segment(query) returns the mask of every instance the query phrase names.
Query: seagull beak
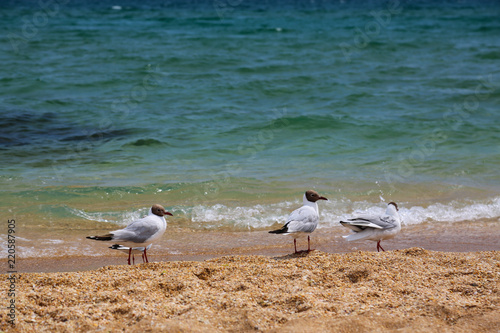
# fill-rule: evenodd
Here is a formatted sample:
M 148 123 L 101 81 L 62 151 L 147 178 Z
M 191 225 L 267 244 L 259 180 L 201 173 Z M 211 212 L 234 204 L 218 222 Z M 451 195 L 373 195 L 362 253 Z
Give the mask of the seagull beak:
M 173 216 L 173 214 L 169 212 L 165 212 L 165 215 Z
M 321 196 L 320 195 L 319 200 L 324 200 L 328 201 L 329 200 L 325 197 Z

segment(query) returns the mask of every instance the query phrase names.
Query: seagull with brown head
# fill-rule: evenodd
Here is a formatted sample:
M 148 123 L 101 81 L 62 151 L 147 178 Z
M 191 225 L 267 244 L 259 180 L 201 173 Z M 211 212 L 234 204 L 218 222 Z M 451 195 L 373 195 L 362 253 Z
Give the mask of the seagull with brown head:
M 303 206 L 292 212 L 288 218 L 286 224 L 280 229 L 271 231 L 268 233 L 287 235 L 294 237 L 294 243 L 295 253 L 308 252 L 314 250 L 310 248 L 310 239 L 309 234 L 315 230 L 319 221 L 319 212 L 317 202 L 319 200 L 327 200 L 329 199 L 319 195 L 315 190 L 307 190 L 303 197 Z M 296 239 L 307 236 L 308 242 L 308 251 L 297 251 Z
M 130 256 L 131 258 L 133 248 L 144 248 L 143 253 L 147 263 L 148 260 L 146 252 L 149 246 L 163 235 L 166 229 L 167 225 L 164 215 L 172 216 L 171 212 L 167 212 L 163 206 L 156 204 L 151 207 L 147 216 L 132 222 L 123 229 L 110 232 L 108 234 L 99 236 L 89 236 L 85 238 L 101 241 L 109 241 L 114 243 L 118 249 L 123 249 L 123 247 L 128 247 L 129 258 L 128 259 L 128 263 L 130 266 Z

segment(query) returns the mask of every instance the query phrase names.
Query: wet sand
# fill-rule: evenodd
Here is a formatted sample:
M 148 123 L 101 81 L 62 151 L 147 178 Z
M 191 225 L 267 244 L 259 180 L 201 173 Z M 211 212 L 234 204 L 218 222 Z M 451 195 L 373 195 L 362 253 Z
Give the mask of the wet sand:
M 293 241 L 291 237 L 270 234 L 266 231 L 235 232 L 203 231 L 169 228 L 161 241 L 155 243 L 148 253 L 149 262 L 180 261 L 198 261 L 231 255 L 251 255 L 282 256 L 293 252 Z M 381 242 L 385 250 L 395 250 L 416 247 L 434 251 L 455 252 L 500 251 L 500 223 L 496 221 L 484 221 L 486 222 L 440 223 L 404 226 L 402 231 L 393 239 Z M 87 246 L 90 250 L 84 251 L 78 256 L 59 255 L 51 257 L 17 258 L 17 272 L 56 272 L 89 270 L 111 265 L 123 265 L 127 263 L 127 254 L 107 249 L 112 244 L 87 240 L 84 236 L 102 232 L 101 230 L 80 230 L 75 234 L 57 236 L 62 238 L 69 237 L 69 241 L 61 244 L 57 254 L 64 253 L 68 242 Z M 376 251 L 375 241 L 346 242 L 341 236 L 349 234 L 349 230 L 339 227 L 318 229 L 311 236 L 311 247 L 326 253 L 349 253 L 359 251 Z M 307 249 L 307 239 L 298 239 L 298 249 Z M 141 255 L 136 255 L 136 263 L 142 263 Z M 111 225 L 109 230 L 114 230 L 115 226 Z

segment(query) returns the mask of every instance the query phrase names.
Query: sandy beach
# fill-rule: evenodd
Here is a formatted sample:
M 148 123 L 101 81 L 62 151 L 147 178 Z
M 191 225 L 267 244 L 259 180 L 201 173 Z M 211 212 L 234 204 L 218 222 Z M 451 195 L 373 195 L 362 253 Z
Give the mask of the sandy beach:
M 216 250 L 174 256 L 163 253 L 160 246 L 150 255 L 151 263 L 125 266 L 126 256 L 120 255 L 101 257 L 64 257 L 49 259 L 26 259 L 19 264 L 45 273 L 23 273 L 16 275 L 16 326 L 9 325 L 6 311 L 1 311 L 1 330 L 8 332 L 80 332 L 84 331 L 171 332 L 243 332 L 250 331 L 283 332 L 498 332 L 500 328 L 500 255 L 497 231 L 484 236 L 486 222 L 449 231 L 445 242 L 438 242 L 445 230 L 418 226 L 406 228 L 402 234 L 385 244 L 387 252 L 376 253 L 374 242 L 348 243 L 339 238 L 340 228 L 314 234 L 313 243 L 318 249 L 308 254 L 291 254 L 291 240 L 286 237 L 278 237 L 276 246 L 256 244 L 265 237 L 262 232 L 244 233 L 239 238 L 219 233 L 197 235 L 217 242 L 233 237 L 235 242 L 245 238 L 248 245 L 234 250 L 234 255 L 228 255 L 229 248 L 220 247 Z M 2 304 L 8 304 L 7 284 L 2 284 Z M 420 247 L 404 247 L 412 242 L 439 250 L 431 250 Z M 346 253 L 326 253 L 341 245 Z M 72 267 L 79 267 L 80 271 L 62 272 Z M 481 244 L 495 251 L 480 250 Z
M 29 273 L 19 275 L 16 284 L 16 327 L 6 324 L 6 312 L 1 313 L 2 330 L 10 332 L 148 331 L 153 332 L 232 332 L 253 331 L 308 332 L 319 331 L 352 332 L 384 331 L 423 332 L 498 332 L 500 325 L 500 252 L 445 253 L 411 248 L 381 253 L 360 251 L 346 254 L 329 254 L 317 251 L 302 255 L 288 255 L 276 257 L 258 256 L 229 256 L 203 261 L 167 262 L 143 264 L 132 266 L 108 266 L 93 271 L 57 273 Z M 6 302 L 6 284 L 2 284 L 2 303 Z

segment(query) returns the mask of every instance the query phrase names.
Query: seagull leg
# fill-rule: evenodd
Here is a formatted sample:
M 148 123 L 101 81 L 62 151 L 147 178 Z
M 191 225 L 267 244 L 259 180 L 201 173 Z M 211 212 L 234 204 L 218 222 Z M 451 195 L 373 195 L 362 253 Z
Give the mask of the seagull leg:
M 144 250 L 144 256 L 146 260 L 146 264 L 147 263 L 149 262 L 147 257 L 146 248 Z
M 383 249 L 381 250 L 384 251 L 385 253 L 385 251 L 380 244 L 381 240 L 380 239 L 377 243 L 377 252 L 379 252 L 379 249 Z
M 131 265 L 131 262 L 130 261 L 132 248 L 129 248 L 129 254 L 128 261 L 128 265 Z
M 300 253 L 297 251 L 296 244 L 296 240 L 294 237 L 294 241 L 295 253 Z
M 144 254 L 143 252 L 142 255 L 141 254 L 143 261 L 143 263 L 145 263 Z
M 135 255 L 133 253 L 132 257 L 133 263 L 135 266 Z
M 310 238 L 308 235 L 308 248 L 307 252 L 315 251 L 313 250 L 315 249 L 311 249 L 310 246 Z

